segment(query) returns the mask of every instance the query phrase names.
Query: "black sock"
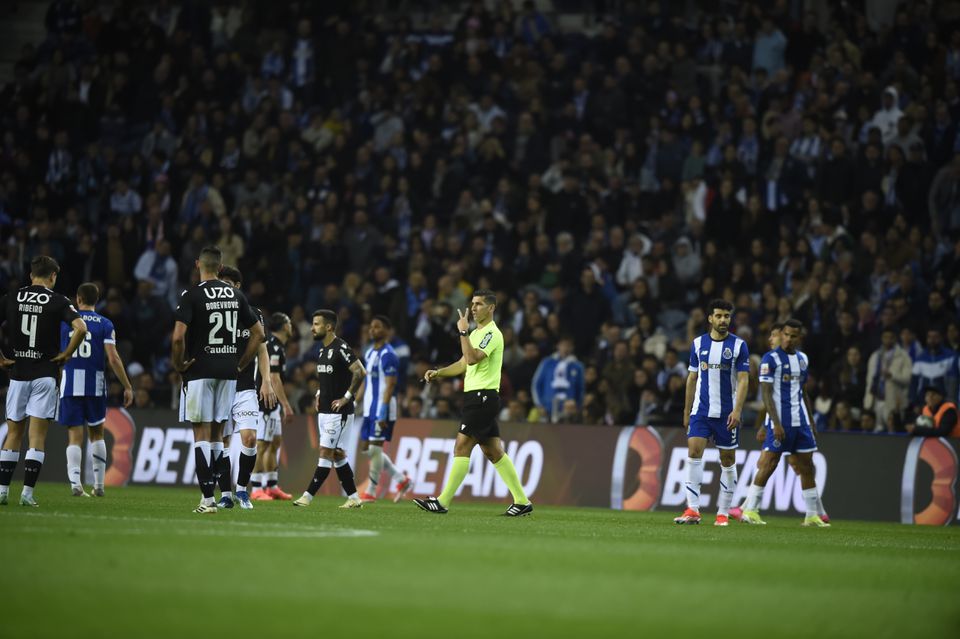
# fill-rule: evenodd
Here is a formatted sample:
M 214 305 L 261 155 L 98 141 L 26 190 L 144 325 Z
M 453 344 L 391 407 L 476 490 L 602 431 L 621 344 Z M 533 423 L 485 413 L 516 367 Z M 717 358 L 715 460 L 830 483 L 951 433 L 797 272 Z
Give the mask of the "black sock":
M 329 474 L 331 468 L 318 466 L 307 490 L 310 495 L 315 496 L 321 486 Z
M 212 498 L 214 495 L 214 488 L 215 484 L 213 478 L 210 467 L 207 461 L 206 454 L 199 448 L 194 448 L 195 453 L 196 475 L 202 494 L 204 498 Z
M 268 479 L 267 482 L 267 487 L 270 488 L 277 486 L 279 480 L 275 479 Z
M 222 454 L 218 463 L 218 475 L 217 480 L 221 493 L 226 492 L 230 492 L 232 489 L 231 482 L 232 478 L 231 465 L 231 460 L 229 456 L 225 454 Z
M 26 459 L 24 463 L 24 486 L 33 487 L 36 485 L 42 465 L 41 461 L 33 459 Z
M 344 490 L 348 496 L 357 492 L 353 471 L 349 463 L 347 463 L 342 466 L 337 467 L 336 470 L 339 480 Z
M 250 482 L 251 475 L 256 463 L 257 458 L 255 454 L 251 456 L 241 452 L 238 463 L 238 473 L 237 486 L 240 487 L 247 488 Z
M 9 486 L 10 484 L 19 459 L 19 455 L 14 453 L 14 451 L 4 450 L 0 452 L 0 456 L 7 458 L 11 458 L 16 457 L 16 459 L 4 460 L 0 461 L 0 486 Z

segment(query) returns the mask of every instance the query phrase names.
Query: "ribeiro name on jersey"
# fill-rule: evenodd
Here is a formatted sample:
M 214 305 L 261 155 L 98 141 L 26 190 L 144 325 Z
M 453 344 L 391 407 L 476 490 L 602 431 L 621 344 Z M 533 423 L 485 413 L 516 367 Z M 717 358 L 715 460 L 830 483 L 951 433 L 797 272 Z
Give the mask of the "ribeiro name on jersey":
M 244 329 L 249 329 L 257 320 L 244 294 L 221 280 L 206 280 L 186 290 L 182 295 L 174 317 L 188 326 L 186 341 L 186 358 L 196 358 L 195 363 L 185 371 L 183 376 L 185 380 L 202 379 L 237 379 L 236 367 L 241 353 L 241 347 L 239 337 Z

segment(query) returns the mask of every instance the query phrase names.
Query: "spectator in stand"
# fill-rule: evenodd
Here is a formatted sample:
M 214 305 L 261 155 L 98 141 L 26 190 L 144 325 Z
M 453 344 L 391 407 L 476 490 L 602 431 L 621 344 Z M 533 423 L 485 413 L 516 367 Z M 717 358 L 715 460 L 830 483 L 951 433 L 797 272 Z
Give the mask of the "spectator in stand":
M 178 285 L 178 266 L 171 256 L 171 246 L 169 241 L 162 240 L 156 244 L 156 248 L 148 248 L 143 252 L 138 260 L 134 269 L 134 276 L 139 280 L 148 280 L 152 283 L 151 294 L 165 300 L 172 311 L 176 307 L 181 290 Z
M 906 429 L 911 435 L 921 437 L 943 437 L 960 438 L 960 421 L 956 404 L 945 400 L 945 393 L 943 387 L 936 384 L 931 384 L 923 387 L 924 405 L 921 416 L 914 421 L 907 424 Z
M 908 389 L 911 377 L 912 365 L 909 356 L 897 343 L 897 329 L 889 325 L 882 330 L 880 348 L 872 353 L 867 364 L 866 390 L 863 403 L 864 410 L 873 412 L 876 417 L 875 432 L 896 432 L 901 423 L 902 415 L 908 404 Z
M 584 386 L 584 373 L 583 366 L 574 354 L 574 343 L 570 336 L 562 336 L 557 345 L 557 351 L 540 362 L 533 376 L 531 386 L 534 403 L 548 414 L 555 422 L 561 407 L 568 399 L 573 400 L 578 411 L 583 402 Z
M 944 346 L 942 331 L 939 327 L 930 327 L 927 332 L 925 347 L 913 362 L 909 396 L 910 406 L 920 411 L 924 401 L 923 390 L 933 384 L 940 384 L 949 397 L 955 396 L 957 387 L 957 379 L 955 375 L 957 354 L 952 350 Z

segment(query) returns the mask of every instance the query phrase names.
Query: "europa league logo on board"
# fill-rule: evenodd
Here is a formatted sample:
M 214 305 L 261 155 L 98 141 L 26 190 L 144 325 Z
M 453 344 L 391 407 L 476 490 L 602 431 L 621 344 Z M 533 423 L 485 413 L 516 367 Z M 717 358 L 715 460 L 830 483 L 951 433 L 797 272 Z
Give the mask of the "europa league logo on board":
M 660 470 L 662 465 L 663 444 L 659 435 L 654 429 L 645 427 L 627 427 L 622 430 L 617 442 L 612 465 L 611 500 L 611 508 L 618 509 L 643 511 L 652 510 L 657 505 L 661 490 Z M 639 465 L 636 472 L 636 486 L 632 493 L 628 495 L 624 492 L 628 484 L 626 476 L 629 457 L 639 456 Z
M 136 430 L 133 419 L 125 409 L 119 408 L 109 408 L 105 423 L 105 430 L 113 436 L 113 444 L 111 448 L 111 459 L 105 475 L 105 486 L 119 486 L 126 485 L 130 478 L 133 465 L 133 450 Z
M 944 438 L 918 438 L 912 440 L 908 446 L 903 469 L 901 499 L 901 523 L 940 526 L 949 525 L 956 515 L 958 503 L 955 489 L 958 473 L 958 458 L 954 449 Z M 921 463 L 926 465 L 932 472 L 929 503 L 916 503 L 918 491 L 925 496 L 922 484 L 918 486 L 918 473 L 923 467 Z

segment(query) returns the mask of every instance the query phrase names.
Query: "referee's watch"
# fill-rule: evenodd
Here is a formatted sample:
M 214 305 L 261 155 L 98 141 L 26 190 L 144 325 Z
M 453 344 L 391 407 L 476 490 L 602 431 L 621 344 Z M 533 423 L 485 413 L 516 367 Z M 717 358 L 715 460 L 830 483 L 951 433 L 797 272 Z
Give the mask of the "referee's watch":
M 465 337 L 469 335 L 469 332 L 465 330 L 460 330 L 458 331 L 461 336 L 465 336 Z

